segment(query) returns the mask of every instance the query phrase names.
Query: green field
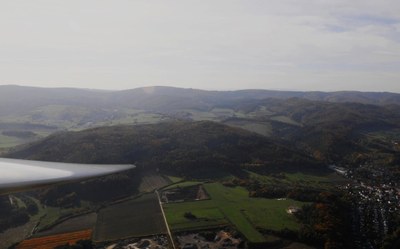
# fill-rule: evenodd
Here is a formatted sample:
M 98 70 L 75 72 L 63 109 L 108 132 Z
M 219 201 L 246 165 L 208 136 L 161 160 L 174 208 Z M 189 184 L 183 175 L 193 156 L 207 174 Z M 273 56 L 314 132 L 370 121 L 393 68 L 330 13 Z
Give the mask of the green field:
M 275 116 L 270 119 L 272 120 L 288 124 L 297 126 L 301 126 L 301 124 L 295 121 L 289 117 L 285 116 Z
M 212 184 L 206 184 L 205 187 L 210 196 L 227 216 L 228 218 L 238 229 L 247 238 L 252 242 L 263 242 L 264 238 L 255 228 L 255 226 L 267 229 L 276 230 L 280 230 L 286 228 L 297 230 L 299 227 L 295 217 L 286 213 L 286 209 L 291 206 L 302 206 L 304 203 L 291 200 L 279 200 L 259 198 L 249 198 L 247 190 L 241 187 L 229 188 L 217 183 Z
M 230 126 L 241 128 L 252 132 L 257 133 L 264 136 L 271 136 L 273 132 L 272 126 L 270 123 L 264 122 L 265 123 L 260 122 L 244 120 L 237 120 L 233 121 L 224 122 L 225 125 L 226 124 Z
M 270 116 L 275 114 L 276 112 L 277 111 L 273 111 L 269 110 L 266 106 L 259 106 L 256 110 L 247 113 L 247 116 L 251 118 L 263 116 Z
M 181 111 L 185 111 L 189 113 L 190 113 L 191 117 L 194 121 L 207 120 L 213 121 L 218 120 L 218 116 L 213 113 L 204 111 L 200 111 L 188 109 L 184 109 Z
M 23 143 L 22 139 L 20 139 L 15 137 L 5 136 L 1 134 L 0 135 L 0 148 L 7 148 L 15 146 L 20 144 Z
M 174 203 L 166 204 L 163 206 L 170 228 L 175 231 L 191 230 L 196 229 L 213 227 L 222 226 L 229 224 L 229 223 L 225 216 L 212 200 L 207 200 L 203 201 L 191 202 L 178 203 Z M 190 212 L 198 218 L 194 220 L 190 220 L 184 217 L 185 212 Z
M 331 173 L 323 175 L 316 175 L 297 172 L 298 173 L 285 173 L 286 178 L 290 181 L 297 183 L 302 183 L 308 186 L 311 184 L 315 184 L 321 186 L 329 187 L 333 187 L 335 183 L 342 183 L 348 180 L 342 176 L 336 173 Z
M 173 183 L 175 183 L 183 181 L 183 178 L 174 176 L 165 176 Z
M 37 226 L 38 231 L 44 230 L 50 227 L 51 227 L 58 222 L 62 217 L 66 217 L 80 213 L 84 212 L 90 208 L 89 205 L 91 205 L 87 202 L 82 201 L 80 207 L 68 208 L 52 207 L 48 206 L 44 208 L 42 212 L 43 214 L 40 220 L 38 227 Z
M 226 187 L 219 183 L 208 183 L 203 185 L 211 198 L 211 200 L 192 202 L 165 204 L 164 207 L 168 222 L 172 230 L 195 229 L 224 225 L 228 222 L 232 224 L 251 242 L 256 243 L 268 241 L 262 234 L 257 231 L 256 227 L 274 230 L 280 230 L 286 228 L 296 230 L 300 227 L 295 218 L 291 215 L 286 213 L 286 209 L 291 206 L 296 206 L 301 207 L 304 203 L 292 200 L 279 200 L 259 198 L 249 198 L 247 190 L 241 187 L 230 188 Z M 184 212 L 190 212 L 198 218 L 195 219 L 188 219 L 184 217 Z
M 202 182 L 196 181 L 186 181 L 184 182 L 180 182 L 170 185 L 165 188 L 164 189 L 164 190 L 177 188 L 181 188 L 193 186 L 197 185 L 202 184 Z

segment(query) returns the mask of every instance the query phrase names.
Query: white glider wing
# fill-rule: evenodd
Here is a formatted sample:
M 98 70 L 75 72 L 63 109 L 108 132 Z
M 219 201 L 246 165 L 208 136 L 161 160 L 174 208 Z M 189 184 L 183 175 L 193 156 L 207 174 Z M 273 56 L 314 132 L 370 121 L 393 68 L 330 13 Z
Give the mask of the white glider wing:
M 114 165 L 92 164 L 81 164 L 65 163 L 49 162 L 25 160 L 0 158 L 0 194 L 4 194 L 12 192 L 29 190 L 37 187 L 59 183 L 74 181 L 111 174 L 127 170 L 132 169 L 136 166 L 128 164 Z

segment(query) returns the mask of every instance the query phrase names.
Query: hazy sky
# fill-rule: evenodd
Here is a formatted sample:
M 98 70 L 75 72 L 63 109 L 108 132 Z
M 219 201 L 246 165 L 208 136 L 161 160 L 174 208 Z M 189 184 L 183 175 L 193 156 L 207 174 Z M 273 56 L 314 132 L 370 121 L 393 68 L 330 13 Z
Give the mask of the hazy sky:
M 400 0 L 392 0 L 233 0 L 161 0 L 157 1 L 147 0 L 63 0 L 0 0 L 0 84 L 13 84 L 52 87 L 71 87 L 113 89 L 125 89 L 153 85 L 163 85 L 207 89 L 239 89 L 250 88 L 304 90 L 325 90 L 400 91 Z

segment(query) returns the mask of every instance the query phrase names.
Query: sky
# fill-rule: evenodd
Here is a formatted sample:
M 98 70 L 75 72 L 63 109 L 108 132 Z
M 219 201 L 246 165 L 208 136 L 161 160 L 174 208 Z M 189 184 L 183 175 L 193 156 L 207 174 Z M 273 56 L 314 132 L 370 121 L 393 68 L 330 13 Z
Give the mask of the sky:
M 116 90 L 158 85 L 215 90 L 253 89 L 334 91 L 345 90 L 400 92 L 400 0 L 179 0 L 28 0 L 1 0 L 0 5 L 0 85 L 13 84 L 46 87 L 71 87 Z

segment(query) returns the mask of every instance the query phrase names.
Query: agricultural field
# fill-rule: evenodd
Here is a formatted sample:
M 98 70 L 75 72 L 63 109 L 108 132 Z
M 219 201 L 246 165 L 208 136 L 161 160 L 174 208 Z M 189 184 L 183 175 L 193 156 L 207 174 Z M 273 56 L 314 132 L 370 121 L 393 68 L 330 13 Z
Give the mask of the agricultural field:
M 42 218 L 40 220 L 39 224 L 37 228 L 38 231 L 45 230 L 50 227 L 51 227 L 58 222 L 61 218 L 75 215 L 81 213 L 85 212 L 90 209 L 90 204 L 87 202 L 82 201 L 81 203 L 81 207 L 67 208 L 53 207 L 47 206 L 44 210 L 44 214 Z
M 165 176 L 173 183 L 177 183 L 183 181 L 184 179 L 180 177 L 172 176 Z
M 301 124 L 295 121 L 289 117 L 285 116 L 273 116 L 275 117 L 271 117 L 271 121 L 272 120 L 284 123 L 291 125 L 297 126 L 301 126 Z
M 162 190 L 166 190 L 178 188 L 182 188 L 194 186 L 202 184 L 202 182 L 196 181 L 186 181 L 182 182 L 178 182 L 169 186 L 166 187 Z
M 260 122 L 245 120 L 230 120 L 226 122 L 223 123 L 231 126 L 241 128 L 249 131 L 257 133 L 264 136 L 271 136 L 273 132 L 271 123 L 265 122 Z
M 29 239 L 22 242 L 15 248 L 18 249 L 52 249 L 58 246 L 69 244 L 71 245 L 76 243 L 78 241 L 83 240 L 87 240 L 91 239 L 92 234 L 92 230 L 84 230 L 82 231 L 74 232 L 55 235 L 37 238 Z
M 197 201 L 178 203 L 170 203 L 163 205 L 164 210 L 168 223 L 168 224 L 173 231 L 182 231 L 191 230 L 206 229 L 216 227 L 221 227 L 229 225 L 229 222 L 226 217 L 222 212 L 216 205 L 214 201 L 210 200 L 206 200 L 204 201 Z M 189 219 L 185 217 L 185 213 L 189 212 L 197 218 L 193 219 Z
M 190 114 L 190 118 L 195 121 L 205 120 L 214 121 L 218 120 L 218 116 L 213 113 L 205 111 L 200 111 L 189 109 L 183 109 L 182 112 L 186 112 Z
M 81 212 L 90 205 L 84 201 L 81 208 L 76 208 L 64 209 L 56 207 L 45 207 L 36 199 L 28 196 L 24 196 L 31 199 L 36 203 L 38 209 L 38 213 L 30 217 L 30 220 L 26 224 L 16 227 L 8 229 L 2 233 L 0 233 L 0 248 L 6 248 L 29 237 L 40 237 L 69 232 L 93 229 L 95 221 L 95 214 L 90 214 L 68 219 L 58 224 L 57 223 L 62 217 L 66 217 L 78 212 Z M 22 198 L 18 196 L 12 196 L 13 201 L 17 206 L 22 207 L 26 206 Z M 45 230 L 41 232 L 37 231 Z
M 172 183 L 172 181 L 167 177 L 155 174 L 149 174 L 151 175 L 146 175 L 142 177 L 141 182 L 139 186 L 139 190 L 141 193 L 146 192 L 151 192 L 157 189 L 159 189 L 168 185 Z
M 219 183 L 207 183 L 203 186 L 212 199 L 208 200 L 165 204 L 164 208 L 168 222 L 172 230 L 176 231 L 189 230 L 196 230 L 202 228 L 221 226 L 231 224 L 251 242 L 255 243 L 266 242 L 267 238 L 257 231 L 256 227 L 278 231 L 285 228 L 296 230 L 299 228 L 296 218 L 286 212 L 289 207 L 300 207 L 306 203 L 285 199 L 281 200 L 258 198 L 250 198 L 247 190 L 241 187 L 230 188 L 226 187 Z M 190 218 L 185 217 L 185 213 L 190 213 L 194 216 Z
M 164 115 L 155 113 L 141 113 L 132 117 L 133 121 L 133 123 L 138 124 L 146 124 L 157 123 L 167 119 Z
M 265 237 L 257 231 L 255 227 L 254 227 L 243 213 L 244 209 L 250 207 L 248 202 L 253 200 L 248 197 L 248 192 L 243 188 L 235 187 L 237 188 L 231 188 L 225 187 L 218 183 L 214 183 L 205 185 L 206 190 L 210 195 L 212 199 L 225 215 L 228 219 L 250 242 L 257 243 L 265 242 Z M 257 204 L 253 209 L 261 208 L 261 206 Z M 254 201 L 253 205 L 258 203 Z
M 136 110 L 130 111 L 132 110 L 126 110 L 127 113 L 123 113 L 122 112 L 121 117 L 111 117 L 108 119 L 103 121 L 99 121 L 94 123 L 90 123 L 90 127 L 110 126 L 113 125 L 129 125 L 133 124 L 137 125 L 142 124 L 153 124 L 168 120 L 170 119 L 170 118 L 161 114 L 155 113 L 150 113 L 143 111 Z M 80 130 L 89 127 L 79 127 Z M 128 113 L 132 112 L 132 114 Z
M 271 116 L 275 114 L 277 112 L 269 110 L 266 106 L 259 106 L 256 110 L 248 113 L 246 114 L 250 117 L 254 117 L 253 118 L 255 117 L 266 116 Z
M 150 236 L 157 234 L 166 234 L 167 230 L 157 196 L 153 193 L 151 194 L 144 194 L 143 196 L 107 207 L 99 211 L 93 239 L 96 242 L 112 241 L 121 239 Z
M 236 112 L 235 110 L 226 108 L 213 108 L 212 110 L 206 111 L 202 111 L 194 109 L 181 109 L 180 112 L 184 114 L 186 118 L 188 118 L 194 121 L 201 121 L 205 120 L 214 121 L 221 121 L 227 118 L 237 117 L 240 118 L 244 118 L 247 116 L 241 112 Z
M 331 173 L 323 175 L 315 175 L 297 172 L 295 173 L 285 173 L 286 178 L 290 181 L 294 182 L 297 184 L 302 184 L 308 186 L 311 184 L 319 185 L 320 186 L 324 186 L 327 188 L 335 186 L 337 184 L 342 184 L 349 181 L 347 179 L 340 175 L 336 173 Z
M 96 223 L 97 218 L 97 214 L 95 213 L 91 213 L 87 214 L 68 219 L 67 220 L 62 222 L 47 230 L 38 233 L 33 236 L 35 237 L 40 237 L 53 235 L 71 232 L 84 230 L 93 229 Z
M 11 119 L 9 120 L 5 118 L 1 120 L 0 125 L 0 149 L 6 150 L 4 149 L 9 148 L 22 144 L 25 144 L 29 142 L 35 141 L 48 135 L 58 130 L 56 127 L 39 124 L 34 124 L 27 120 L 23 120 Z
M 23 139 L 18 138 L 9 136 L 2 135 L 0 131 L 0 148 L 9 148 L 20 144 L 23 143 Z
M 183 188 L 177 188 L 163 191 L 161 195 L 161 199 L 163 203 L 178 202 L 186 201 L 205 200 L 210 198 L 204 189 L 203 185 L 193 185 L 195 186 L 191 186 Z

